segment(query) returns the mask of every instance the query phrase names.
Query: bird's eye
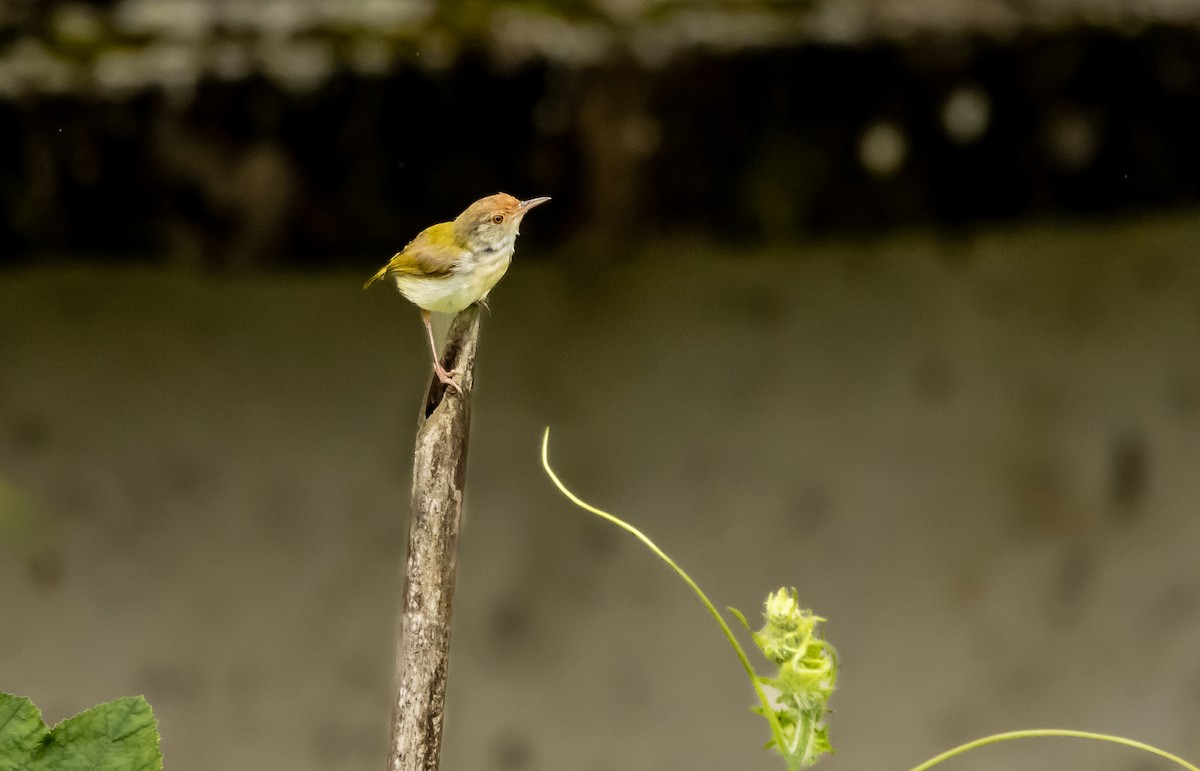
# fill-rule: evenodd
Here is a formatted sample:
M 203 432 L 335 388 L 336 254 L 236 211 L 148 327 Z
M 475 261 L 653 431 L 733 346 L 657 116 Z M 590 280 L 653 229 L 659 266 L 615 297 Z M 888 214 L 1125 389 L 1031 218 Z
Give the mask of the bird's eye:
M 494 214 L 491 219 L 493 223 L 497 224 L 501 224 L 504 220 L 504 215 L 500 214 Z

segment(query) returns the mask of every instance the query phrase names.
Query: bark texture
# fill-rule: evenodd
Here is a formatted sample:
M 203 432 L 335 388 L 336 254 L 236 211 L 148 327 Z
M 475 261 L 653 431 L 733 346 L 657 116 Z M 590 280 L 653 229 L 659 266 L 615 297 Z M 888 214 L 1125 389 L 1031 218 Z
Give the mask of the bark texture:
M 444 367 L 457 371 L 462 393 L 455 393 L 432 377 L 419 418 L 413 460 L 412 506 L 403 598 L 397 649 L 395 690 L 388 771 L 435 771 L 439 765 L 453 598 L 466 469 L 473 373 L 479 330 L 479 309 L 474 305 L 455 317 L 441 356 Z

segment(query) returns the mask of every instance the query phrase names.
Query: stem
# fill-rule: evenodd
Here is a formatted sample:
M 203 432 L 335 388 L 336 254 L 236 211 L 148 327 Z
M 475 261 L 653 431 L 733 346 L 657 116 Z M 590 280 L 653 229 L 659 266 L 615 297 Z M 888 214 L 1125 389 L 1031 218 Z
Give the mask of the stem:
M 1017 739 L 1040 737 L 1065 737 L 1086 739 L 1113 743 L 1144 751 L 1164 758 L 1191 771 L 1200 771 L 1196 766 L 1170 753 L 1147 744 L 1122 737 L 1098 733 L 1065 729 L 1027 729 L 996 734 L 985 737 L 960 745 L 914 767 L 911 771 L 923 771 L 970 750 L 991 744 Z
M 436 377 L 432 377 L 418 422 L 413 461 L 412 504 L 403 604 L 396 654 L 396 673 L 388 767 L 389 771 L 436 771 L 439 765 L 448 661 L 452 603 L 455 586 L 458 542 L 464 490 L 474 364 L 479 331 L 479 311 L 473 307 L 458 314 L 452 323 L 442 357 L 445 368 L 457 370 L 462 393 L 450 392 Z
M 547 426 L 543 438 L 541 458 L 544 470 L 561 493 L 577 506 L 608 521 L 633 535 L 638 539 L 673 570 L 696 594 L 719 626 L 739 659 L 763 707 L 763 714 L 770 724 L 773 736 L 780 747 L 784 746 L 783 731 L 776 715 L 775 709 L 760 685 L 760 681 L 742 647 L 717 609 L 691 577 L 640 530 L 619 518 L 587 503 L 570 491 L 554 472 L 548 461 L 549 428 Z

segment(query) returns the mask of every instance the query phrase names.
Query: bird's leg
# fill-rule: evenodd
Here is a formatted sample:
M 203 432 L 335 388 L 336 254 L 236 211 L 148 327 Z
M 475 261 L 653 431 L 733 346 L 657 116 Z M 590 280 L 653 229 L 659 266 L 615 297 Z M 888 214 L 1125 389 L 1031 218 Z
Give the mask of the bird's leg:
M 490 306 L 487 301 L 486 295 L 477 301 L 477 304 L 481 306 L 490 314 L 491 312 Z
M 421 308 L 420 312 L 422 320 L 427 331 L 432 353 L 436 376 L 438 377 L 439 381 L 461 394 L 462 390 L 458 384 L 454 379 L 455 371 L 448 371 L 442 366 L 433 333 L 431 321 L 431 312 Z

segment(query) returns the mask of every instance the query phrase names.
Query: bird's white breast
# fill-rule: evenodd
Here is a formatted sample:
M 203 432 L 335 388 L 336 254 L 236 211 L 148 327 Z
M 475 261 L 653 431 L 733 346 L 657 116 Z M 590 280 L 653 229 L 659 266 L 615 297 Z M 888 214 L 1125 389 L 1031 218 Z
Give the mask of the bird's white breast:
M 392 274 L 398 289 L 409 301 L 426 310 L 443 313 L 457 313 L 484 298 L 504 274 L 510 265 L 514 249 L 512 241 L 494 252 L 466 253 L 448 275 L 436 277 L 421 277 L 400 273 Z

